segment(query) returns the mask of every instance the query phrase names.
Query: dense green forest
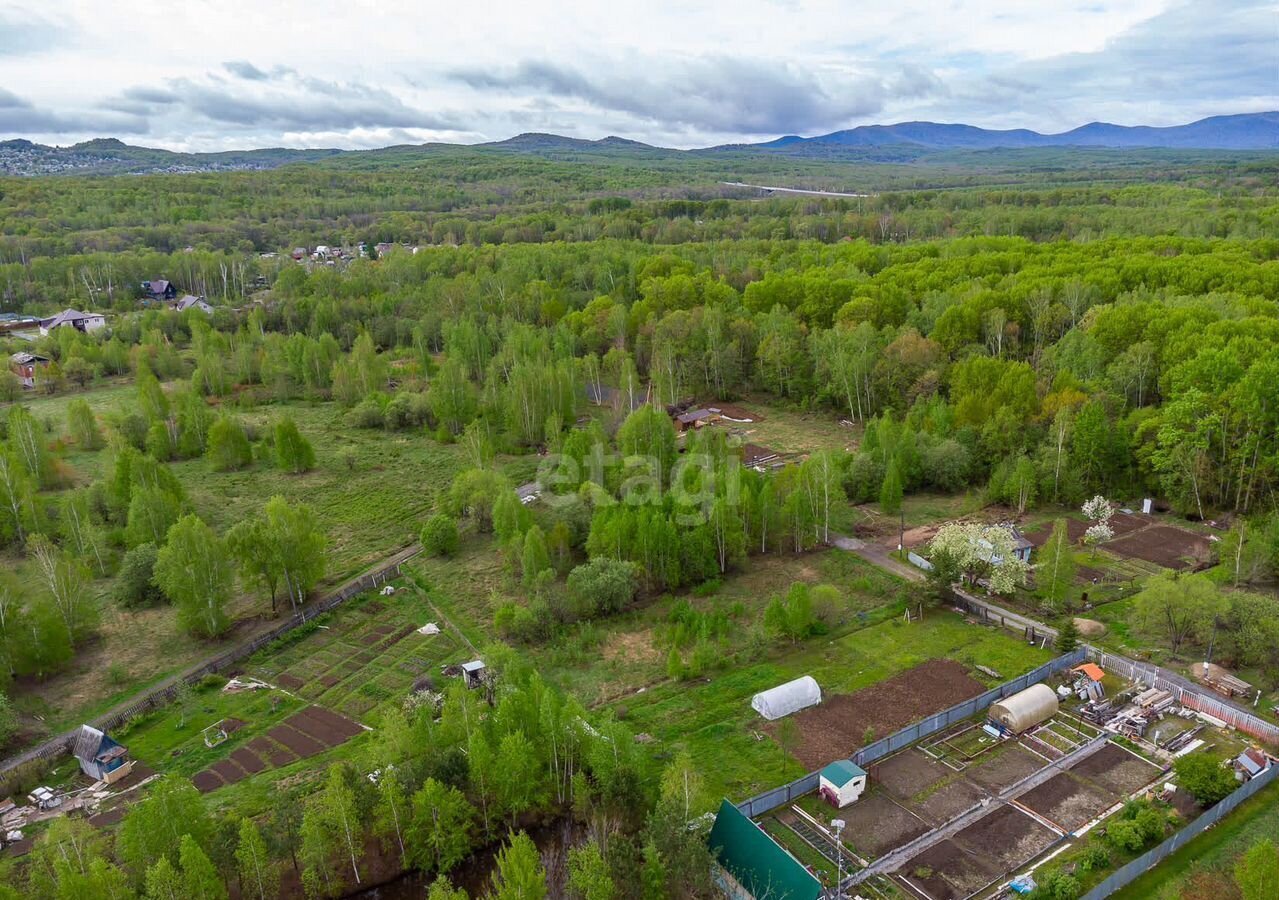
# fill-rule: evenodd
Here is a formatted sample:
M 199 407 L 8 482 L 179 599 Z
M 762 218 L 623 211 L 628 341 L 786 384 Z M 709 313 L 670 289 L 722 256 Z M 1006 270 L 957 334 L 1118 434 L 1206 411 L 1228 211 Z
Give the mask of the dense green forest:
M 236 879 L 241 896 L 275 896 L 281 871 L 309 896 L 334 896 L 359 884 L 367 837 L 401 866 L 444 875 L 477 847 L 505 840 L 492 897 L 543 896 L 518 886 L 546 880 L 521 822 L 567 813 L 591 836 L 568 856 L 568 892 L 585 898 L 708 896 L 706 847 L 684 824 L 705 806 L 691 759 L 643 755 L 625 723 L 544 681 L 528 654 L 572 651 L 595 624 L 683 591 L 707 595 L 766 560 L 802 557 L 850 525 L 850 507 L 871 502 L 893 515 L 908 496 L 972 494 L 1019 515 L 1078 507 L 1090 497 L 1157 497 L 1194 522 L 1230 518 L 1217 565 L 1205 575 L 1150 580 L 1143 609 L 1172 608 L 1187 621 L 1169 639 L 1172 651 L 1216 641 L 1216 658 L 1279 678 L 1279 617 L 1271 592 L 1279 567 L 1279 205 L 1273 160 L 1055 152 L 914 167 L 806 160 L 710 161 L 424 150 L 253 173 L 0 181 L 0 273 L 5 311 L 44 314 L 70 305 L 111 311 L 108 328 L 88 335 L 67 327 L 8 350 L 33 349 L 52 360 L 27 394 L 10 375 L 0 457 L 0 650 L 7 687 L 0 736 L 15 748 L 49 734 L 61 691 L 93 655 L 156 629 L 176 669 L 247 626 L 303 606 L 322 584 L 416 539 L 438 560 L 474 548 L 496 559 L 506 586 L 490 621 L 507 645 L 484 648 L 503 680 L 494 694 L 447 689 L 436 707 L 379 708 L 378 730 L 355 755 L 302 782 L 307 801 L 208 808 L 190 785 L 173 778 L 132 807 L 111 841 L 78 820 L 58 820 L 10 881 L 38 896 L 222 896 L 222 880 Z M 837 590 L 800 585 L 761 602 L 757 624 L 741 609 L 675 605 L 661 628 L 665 674 L 676 683 L 727 667 L 729 658 L 822 635 L 842 622 Z M 680 436 L 668 412 L 694 400 L 751 402 L 845 426 L 848 438 L 767 474 L 742 466 L 739 444 L 715 428 Z M 872 187 L 864 199 L 751 197 L 717 183 L 755 175 L 826 187 Z M 137 285 L 160 276 L 211 299 L 213 315 L 141 307 Z M 406 246 L 332 267 L 289 259 L 291 248 L 383 242 Z M 1041 611 L 1072 615 L 1071 595 L 1042 596 Z M 526 508 L 514 488 L 537 478 L 546 496 Z M 344 480 L 375 499 L 328 503 Z M 149 675 L 121 668 L 114 689 L 139 688 Z M 387 468 L 424 482 L 383 485 Z M 74 866 L 58 854 L 68 843 L 83 850 Z M 98 695 L 65 714 L 101 709 Z M 456 897 L 442 880 L 429 896 Z

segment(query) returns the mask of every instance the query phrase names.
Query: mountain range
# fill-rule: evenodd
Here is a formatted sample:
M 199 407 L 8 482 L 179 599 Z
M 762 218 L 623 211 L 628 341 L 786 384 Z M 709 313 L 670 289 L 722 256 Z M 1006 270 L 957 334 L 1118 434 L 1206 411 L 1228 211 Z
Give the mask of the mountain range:
M 1279 151 L 1279 111 L 1210 117 L 1177 127 L 1123 126 L 1097 121 L 1059 134 L 1046 134 L 1026 129 L 994 130 L 963 124 L 920 122 L 862 126 L 811 137 L 788 135 L 764 143 L 723 145 L 688 151 L 662 148 L 615 136 L 589 140 L 551 134 L 525 133 L 505 140 L 475 145 L 428 144 L 421 149 L 468 149 L 551 155 L 677 156 L 681 155 L 766 154 L 902 162 L 952 151 L 1015 150 L 1034 148 L 1089 148 L 1230 151 Z M 125 174 L 270 169 L 284 164 L 345 158 L 389 156 L 413 149 L 403 146 L 361 151 L 275 148 L 209 153 L 184 153 L 129 145 L 112 138 L 102 138 L 65 147 L 53 147 L 24 140 L 0 140 L 0 174 Z

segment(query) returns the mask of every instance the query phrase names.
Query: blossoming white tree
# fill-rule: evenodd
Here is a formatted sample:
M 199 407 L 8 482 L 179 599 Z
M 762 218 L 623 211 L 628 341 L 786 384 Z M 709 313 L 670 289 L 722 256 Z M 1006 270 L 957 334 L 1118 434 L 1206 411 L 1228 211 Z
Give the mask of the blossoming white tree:
M 1083 503 L 1082 512 L 1093 523 L 1086 531 L 1084 537 L 1085 544 L 1092 548 L 1094 559 L 1098 545 L 1114 538 L 1114 531 L 1110 524 L 1110 520 L 1115 511 L 1113 505 L 1100 494 Z
M 943 555 L 954 562 L 966 582 L 975 583 L 984 579 L 990 590 L 998 594 L 1007 594 L 1025 583 L 1028 564 L 1017 557 L 1011 530 L 999 525 L 965 524 L 949 524 L 942 527 L 928 544 L 931 556 Z

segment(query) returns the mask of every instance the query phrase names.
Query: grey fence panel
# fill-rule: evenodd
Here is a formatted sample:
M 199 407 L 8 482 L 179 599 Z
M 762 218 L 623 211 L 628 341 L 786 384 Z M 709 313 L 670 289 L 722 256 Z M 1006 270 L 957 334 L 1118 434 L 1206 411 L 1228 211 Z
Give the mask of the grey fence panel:
M 1117 870 L 1086 894 L 1081 900 L 1102 900 L 1132 882 L 1166 858 L 1179 850 L 1188 842 L 1231 812 L 1242 803 L 1279 778 L 1279 766 L 1273 766 L 1237 789 L 1194 821 L 1151 850 Z

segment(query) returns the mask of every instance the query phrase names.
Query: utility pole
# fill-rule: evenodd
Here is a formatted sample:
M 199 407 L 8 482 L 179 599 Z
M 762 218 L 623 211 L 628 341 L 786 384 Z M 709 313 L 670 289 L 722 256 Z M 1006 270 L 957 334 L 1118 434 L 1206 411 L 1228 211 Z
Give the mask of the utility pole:
M 842 884 L 842 868 L 843 850 L 841 836 L 842 831 L 846 824 L 844 820 L 838 818 L 831 820 L 831 826 L 834 833 L 834 841 L 836 854 L 837 870 L 837 878 L 834 896 L 834 900 L 839 900 L 843 897 Z

